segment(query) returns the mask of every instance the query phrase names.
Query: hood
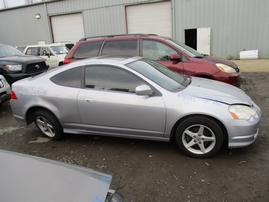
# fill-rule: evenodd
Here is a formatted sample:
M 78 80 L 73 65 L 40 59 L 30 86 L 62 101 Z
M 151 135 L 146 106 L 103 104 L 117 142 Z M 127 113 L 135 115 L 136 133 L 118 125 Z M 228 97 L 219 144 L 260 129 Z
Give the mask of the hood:
M 232 104 L 243 104 L 247 105 L 252 106 L 252 101 L 251 99 L 245 92 L 238 88 L 231 85 L 225 83 L 207 79 L 195 77 L 192 77 L 192 81 L 190 85 L 184 90 L 184 93 L 187 93 L 194 97 L 196 97 L 208 100 L 214 101 L 231 105 Z
M 106 198 L 112 177 L 111 175 L 99 172 L 86 168 L 70 164 L 22 154 L 0 150 L 0 188 L 1 192 L 0 197 L 0 201 L 3 202 L 17 201 L 24 202 L 39 201 L 37 202 L 60 201 L 69 202 L 74 201 L 78 202 L 101 201 Z
M 26 55 L 23 55 L 19 56 L 12 56 L 8 57 L 0 58 L 0 63 L 6 62 L 15 63 L 20 63 L 18 64 L 25 63 L 36 63 L 45 61 L 46 60 L 42 58 L 37 56 Z
M 216 63 L 221 63 L 229 66 L 234 68 L 235 69 L 239 68 L 238 67 L 236 64 L 229 60 L 221 58 L 210 56 L 206 56 L 204 59 L 211 62 Z

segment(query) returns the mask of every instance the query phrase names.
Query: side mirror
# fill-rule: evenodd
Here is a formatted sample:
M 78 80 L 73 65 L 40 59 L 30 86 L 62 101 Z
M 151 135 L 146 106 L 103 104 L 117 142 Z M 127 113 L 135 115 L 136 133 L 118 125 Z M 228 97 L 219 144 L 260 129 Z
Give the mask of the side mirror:
M 170 60 L 173 61 L 174 65 L 175 64 L 179 62 L 181 62 L 181 56 L 178 54 L 171 54 L 170 56 Z
M 153 92 L 151 88 L 147 85 L 140 85 L 136 87 L 135 92 L 137 95 L 145 95 L 149 96 L 153 94 Z

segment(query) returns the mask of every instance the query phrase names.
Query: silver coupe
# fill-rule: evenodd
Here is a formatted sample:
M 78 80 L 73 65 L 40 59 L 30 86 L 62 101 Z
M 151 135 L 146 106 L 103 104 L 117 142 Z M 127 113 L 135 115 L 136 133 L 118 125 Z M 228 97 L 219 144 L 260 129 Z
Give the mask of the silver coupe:
M 240 89 L 224 83 L 200 78 L 179 75 L 159 63 L 140 57 L 105 57 L 94 58 L 78 61 L 49 71 L 40 75 L 15 82 L 12 86 L 11 105 L 14 116 L 18 121 L 27 125 L 34 122 L 43 134 L 54 140 L 61 139 L 64 133 L 98 135 L 165 141 L 175 140 L 180 150 L 185 154 L 192 157 L 203 158 L 211 157 L 217 153 L 225 142 L 229 148 L 244 147 L 254 142 L 258 135 L 261 112 L 260 108 Z

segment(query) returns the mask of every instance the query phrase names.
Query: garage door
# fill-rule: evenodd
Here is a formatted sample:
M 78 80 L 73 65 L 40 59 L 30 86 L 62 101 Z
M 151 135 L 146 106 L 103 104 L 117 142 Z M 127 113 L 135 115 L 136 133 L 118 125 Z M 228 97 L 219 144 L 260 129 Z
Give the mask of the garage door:
M 131 6 L 127 6 L 126 8 L 127 24 L 127 33 L 131 34 L 134 33 L 159 34 L 157 35 L 163 36 L 172 37 L 172 20 L 171 1 L 165 1 L 165 2 L 145 4 Z
M 84 30 L 82 14 L 81 13 L 77 13 L 77 14 L 64 15 L 51 17 L 51 21 L 53 37 L 53 41 L 55 42 L 59 42 L 70 41 L 74 43 L 78 41 L 82 38 L 85 37 L 84 34 Z

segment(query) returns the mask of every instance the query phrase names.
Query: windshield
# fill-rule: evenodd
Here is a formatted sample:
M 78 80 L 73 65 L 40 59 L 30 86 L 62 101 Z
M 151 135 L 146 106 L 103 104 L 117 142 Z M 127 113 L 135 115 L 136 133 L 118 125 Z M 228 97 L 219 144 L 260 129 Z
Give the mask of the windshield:
M 175 92 L 182 88 L 186 87 L 189 84 L 186 84 L 185 78 L 179 74 L 156 62 L 145 58 L 140 60 L 127 64 L 127 66 L 146 77 L 160 86 L 166 89 L 167 90 Z
M 173 39 L 169 39 L 168 41 L 167 39 L 167 42 L 175 46 L 182 51 L 192 57 L 202 58 L 204 57 L 203 54 L 202 54 L 198 52 L 192 48 L 180 42 Z
M 69 50 L 66 46 L 63 46 L 59 45 L 57 46 L 51 46 L 51 48 L 54 52 L 56 54 L 67 54 Z
M 24 54 L 20 51 L 14 47 L 13 47 L 9 45 L 0 45 L 0 58 L 14 56 L 23 56 Z

